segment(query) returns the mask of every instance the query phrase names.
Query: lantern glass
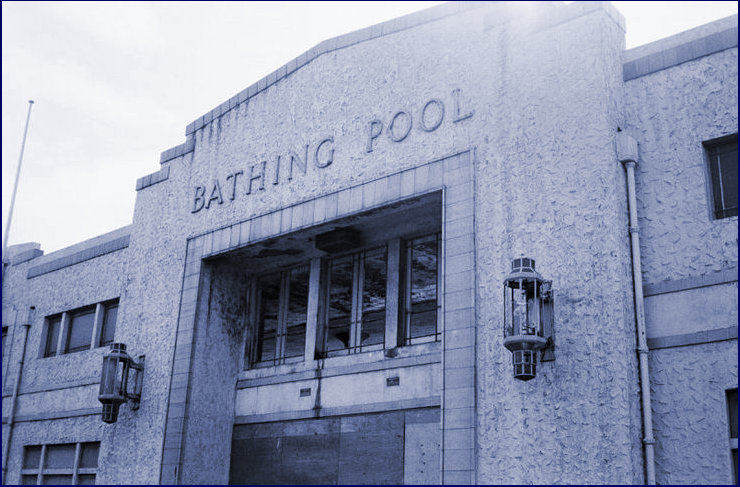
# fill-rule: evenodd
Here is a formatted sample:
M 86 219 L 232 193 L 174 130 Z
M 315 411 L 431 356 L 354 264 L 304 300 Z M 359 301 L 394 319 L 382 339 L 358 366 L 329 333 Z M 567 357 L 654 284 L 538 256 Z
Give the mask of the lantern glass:
M 112 423 L 116 421 L 120 405 L 127 401 L 127 389 L 129 369 L 131 364 L 131 359 L 126 352 L 126 344 L 114 343 L 108 353 L 104 356 L 100 384 L 99 394 L 98 398 L 103 405 L 103 422 Z

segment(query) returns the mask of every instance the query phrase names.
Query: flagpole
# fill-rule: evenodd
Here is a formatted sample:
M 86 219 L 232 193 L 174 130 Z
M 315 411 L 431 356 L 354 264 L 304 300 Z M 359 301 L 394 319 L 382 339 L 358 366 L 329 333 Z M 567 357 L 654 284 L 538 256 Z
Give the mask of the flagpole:
M 3 239 L 2 256 L 3 260 L 5 260 L 7 251 L 7 245 L 15 201 L 23 157 L 32 106 L 34 102 L 32 99 L 27 102 L 29 103 L 26 122 L 22 141 L 13 191 L 9 211 L 8 218 Z

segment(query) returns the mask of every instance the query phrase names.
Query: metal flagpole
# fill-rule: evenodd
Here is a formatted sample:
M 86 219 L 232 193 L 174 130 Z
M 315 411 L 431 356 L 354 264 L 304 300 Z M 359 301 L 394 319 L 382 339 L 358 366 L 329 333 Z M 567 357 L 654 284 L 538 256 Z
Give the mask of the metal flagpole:
M 4 261 L 7 251 L 7 245 L 12 217 L 19 179 L 27 133 L 30 119 L 31 109 L 34 102 L 33 100 L 28 100 L 29 105 L 26 122 L 22 142 L 13 191 L 9 211 L 8 218 L 3 239 L 2 256 Z

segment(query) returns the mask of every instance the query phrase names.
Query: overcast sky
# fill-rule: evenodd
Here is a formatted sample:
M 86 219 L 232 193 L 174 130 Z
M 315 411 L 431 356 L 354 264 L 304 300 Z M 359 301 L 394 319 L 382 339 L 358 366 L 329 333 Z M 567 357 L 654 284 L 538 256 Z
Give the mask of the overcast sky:
M 4 235 L 29 99 L 35 100 L 8 244 L 37 241 L 47 253 L 129 224 L 133 216 L 136 179 L 159 169 L 159 153 L 185 141 L 185 125 L 323 40 L 434 5 L 442 2 L 103 2 L 2 2 L 2 230 Z M 738 2 L 616 2 L 612 3 L 627 17 L 627 48 L 635 47 L 738 12 Z

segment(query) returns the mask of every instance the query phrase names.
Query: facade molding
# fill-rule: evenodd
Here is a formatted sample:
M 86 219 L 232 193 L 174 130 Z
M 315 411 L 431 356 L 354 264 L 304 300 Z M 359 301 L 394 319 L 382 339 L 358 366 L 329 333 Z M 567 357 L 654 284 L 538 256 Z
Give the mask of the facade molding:
M 648 346 L 650 350 L 662 349 L 702 344 L 730 340 L 738 340 L 738 325 L 728 327 L 691 333 L 652 338 L 648 338 Z
M 685 291 L 698 288 L 731 283 L 738 281 L 738 267 L 734 266 L 718 272 L 698 276 L 694 276 L 682 279 L 665 281 L 651 284 L 643 284 L 645 297 L 677 292 Z

